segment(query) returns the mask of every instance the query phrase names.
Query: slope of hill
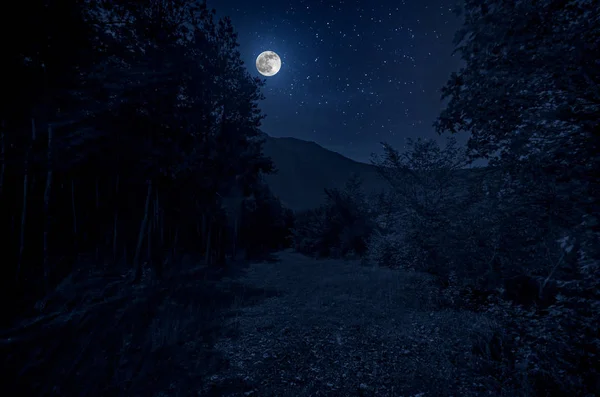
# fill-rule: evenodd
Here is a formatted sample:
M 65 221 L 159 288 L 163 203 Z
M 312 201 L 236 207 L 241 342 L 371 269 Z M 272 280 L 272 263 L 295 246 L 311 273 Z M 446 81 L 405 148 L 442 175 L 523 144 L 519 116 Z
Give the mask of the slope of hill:
M 324 188 L 341 188 L 354 173 L 358 174 L 361 178 L 366 192 L 380 191 L 386 187 L 387 183 L 378 174 L 374 166 L 349 159 L 335 152 L 326 149 L 315 143 L 294 138 L 278 138 L 265 136 L 264 153 L 272 159 L 278 171 L 275 175 L 267 175 L 265 179 L 275 195 L 279 197 L 284 205 L 296 211 L 314 208 L 325 202 Z

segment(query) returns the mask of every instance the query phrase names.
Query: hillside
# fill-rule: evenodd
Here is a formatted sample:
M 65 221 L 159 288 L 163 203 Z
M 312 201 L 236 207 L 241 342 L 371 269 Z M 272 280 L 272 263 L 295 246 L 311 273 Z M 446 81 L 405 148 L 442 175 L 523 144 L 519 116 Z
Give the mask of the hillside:
M 286 206 L 296 211 L 314 208 L 324 203 L 325 199 L 324 188 L 342 187 L 352 174 L 356 173 L 363 179 L 364 187 L 367 192 L 380 191 L 388 185 L 377 173 L 375 167 L 369 164 L 357 162 L 320 146 L 316 143 L 293 138 L 278 138 L 265 136 L 264 153 L 272 159 L 278 171 L 275 175 L 267 175 L 266 180 L 274 194 L 279 197 Z

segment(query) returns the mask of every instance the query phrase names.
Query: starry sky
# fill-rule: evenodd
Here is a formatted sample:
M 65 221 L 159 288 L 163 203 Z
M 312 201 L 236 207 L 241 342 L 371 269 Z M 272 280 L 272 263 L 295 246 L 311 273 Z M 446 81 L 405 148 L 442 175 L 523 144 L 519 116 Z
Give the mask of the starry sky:
M 263 123 L 262 130 L 274 137 L 292 137 L 312 141 L 358 161 L 369 162 L 371 153 L 380 153 L 382 140 L 402 149 L 407 137 L 439 138 L 431 125 L 443 107 L 440 97 L 440 90 L 452 71 L 458 70 L 460 63 L 458 55 L 452 57 L 454 32 L 460 25 L 460 19 L 453 12 L 455 0 L 208 0 L 209 7 L 216 8 L 218 16 L 229 16 L 238 34 L 241 56 L 252 75 L 260 76 L 255 67 L 255 59 L 262 51 L 273 50 L 282 58 L 282 67 L 278 75 L 267 77 L 263 92 L 266 98 L 260 105 L 267 117 Z

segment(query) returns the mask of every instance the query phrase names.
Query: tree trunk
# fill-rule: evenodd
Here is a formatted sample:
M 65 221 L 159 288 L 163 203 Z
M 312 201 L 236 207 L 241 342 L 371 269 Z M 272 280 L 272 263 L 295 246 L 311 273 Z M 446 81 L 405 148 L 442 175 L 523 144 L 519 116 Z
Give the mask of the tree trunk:
M 146 198 L 144 214 L 138 237 L 134 259 L 133 264 L 135 268 L 134 282 L 140 282 L 142 275 L 142 265 L 140 259 L 141 250 L 145 231 L 148 220 L 148 215 L 150 200 L 151 200 L 152 184 L 151 180 L 147 180 L 147 194 Z
M 210 266 L 211 252 L 211 243 L 212 227 L 212 223 L 210 223 L 208 227 L 208 231 L 206 245 L 205 259 L 205 263 Z
M 118 211 L 115 209 L 114 217 L 113 232 L 112 250 L 113 256 L 113 261 L 116 262 L 117 258 L 117 247 L 118 227 L 117 229 L 118 221 Z
M 236 262 L 235 261 L 237 257 L 237 249 L 238 229 L 238 218 L 237 216 L 234 220 L 234 227 L 232 239 L 232 245 L 233 243 L 232 250 L 232 261 Z
M 225 266 L 226 262 L 226 253 L 227 249 L 226 242 L 226 230 L 224 230 L 226 227 L 226 223 L 219 226 L 218 238 L 218 242 L 216 246 L 217 253 L 216 258 L 216 264 L 220 266 Z
M 78 238 L 77 233 L 78 233 L 77 222 L 77 217 L 75 201 L 74 188 L 74 179 L 72 179 L 71 182 L 71 200 L 73 228 L 74 247 L 75 255 L 77 255 L 77 242 Z
M 97 223 L 100 217 L 99 212 L 99 179 L 100 178 L 96 177 L 95 182 L 95 217 Z M 99 260 L 99 256 L 100 234 L 97 229 L 92 230 L 92 234 L 95 246 L 95 260 L 97 264 Z
M 163 246 L 160 239 L 159 220 L 160 211 L 159 204 L 158 189 L 156 189 L 155 196 L 153 206 L 153 218 L 152 227 L 150 228 L 153 238 L 153 247 L 151 250 L 152 257 L 151 258 L 156 275 L 157 279 L 162 279 L 163 272 L 164 256 Z
M 0 132 L 0 187 L 0 198 L 2 195 L 3 186 L 5 171 L 5 136 L 4 131 L 5 123 L 3 120 L 2 125 Z
M 156 227 L 158 231 L 158 240 L 160 244 L 161 247 L 164 247 L 164 211 L 161 211 L 160 208 L 158 191 L 157 189 L 155 196 L 156 219 Z
M 202 217 L 202 225 L 200 239 L 201 237 L 201 243 L 205 241 L 206 238 L 207 228 L 206 216 L 203 212 Z
M 49 204 L 52 180 L 52 127 L 48 125 L 48 137 L 47 160 L 47 173 L 46 184 L 44 192 L 44 219 L 43 246 L 43 264 L 44 280 L 46 288 L 46 292 L 48 292 L 49 282 L 48 245 L 48 236 L 50 219 L 49 218 Z
M 165 227 L 164 212 L 163 210 L 160 214 L 160 237 L 161 245 L 164 246 L 165 246 L 165 240 L 164 231 Z
M 225 230 L 223 232 L 224 234 L 223 245 L 226 255 L 230 255 L 234 260 L 237 252 L 239 222 L 241 214 L 242 206 L 244 199 L 243 191 L 239 185 L 235 185 L 223 200 L 222 205 L 225 210 L 226 216 L 225 222 L 223 226 Z
M 18 255 L 17 273 L 16 277 L 18 281 L 22 263 L 22 259 L 24 251 L 25 229 L 26 218 L 27 204 L 27 197 L 28 175 L 26 170 L 25 172 L 23 182 L 23 198 L 21 219 L 20 240 L 19 257 Z
M 25 154 L 24 166 L 23 189 L 22 213 L 21 216 L 20 243 L 18 260 L 17 264 L 16 279 L 18 281 L 20 274 L 23 256 L 24 252 L 25 234 L 26 219 L 27 209 L 27 202 L 28 182 L 29 156 L 34 140 L 35 142 L 36 132 L 35 120 L 32 117 L 31 121 L 32 139 L 27 150 Z
M 148 218 L 147 227 L 147 261 L 150 262 L 152 261 L 152 245 L 153 235 L 152 235 L 154 219 L 154 208 L 152 208 L 152 216 Z M 154 204 L 153 202 L 152 205 Z
M 114 214 L 113 238 L 112 246 L 113 256 L 113 261 L 116 262 L 117 258 L 117 251 L 118 221 L 118 205 L 115 205 Z M 115 185 L 115 201 L 118 202 L 119 182 L 119 175 L 117 175 Z
M 177 250 L 179 235 L 179 226 L 176 226 L 175 230 L 175 234 L 173 240 L 173 247 L 171 257 L 172 258 L 171 263 L 176 263 L 176 258 Z

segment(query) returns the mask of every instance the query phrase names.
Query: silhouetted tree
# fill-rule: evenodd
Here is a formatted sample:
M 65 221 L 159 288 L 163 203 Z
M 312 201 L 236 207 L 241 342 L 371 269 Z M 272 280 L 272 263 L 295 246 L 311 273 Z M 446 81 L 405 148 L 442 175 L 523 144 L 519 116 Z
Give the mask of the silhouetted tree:
M 372 162 L 376 167 L 380 175 L 390 183 L 390 192 L 381 204 L 387 203 L 386 207 L 378 209 L 383 217 L 381 226 L 371 242 L 369 255 L 374 262 L 381 264 L 385 261 L 395 261 L 385 266 L 427 269 L 432 272 L 442 269 L 450 270 L 450 258 L 456 256 L 456 244 L 464 244 L 463 238 L 450 237 L 453 223 L 466 207 L 466 185 L 462 172 L 466 162 L 464 151 L 458 147 L 456 141 L 450 137 L 444 147 L 440 147 L 435 140 L 408 140 L 406 151 L 401 153 L 390 145 L 383 142 L 384 155 L 380 157 L 374 156 Z
M 255 258 L 267 254 L 271 251 L 291 247 L 291 231 L 294 221 L 294 213 L 289 209 L 285 208 L 277 197 L 276 198 L 265 183 L 261 182 L 252 195 L 244 201 L 241 217 L 242 221 L 241 237 L 244 249 L 248 258 Z
M 3 280 L 8 285 L 18 277 L 19 296 L 35 300 L 45 290 L 79 266 L 81 254 L 90 255 L 91 262 L 116 270 L 116 262 L 134 263 L 136 281 L 142 278 L 145 263 L 152 264 L 157 274 L 164 276 L 178 251 L 195 252 L 211 264 L 226 257 L 236 245 L 230 242 L 237 239 L 242 201 L 260 188 L 259 174 L 272 172 L 271 160 L 263 156 L 259 128 L 263 116 L 258 106 L 262 81 L 249 75 L 240 59 L 236 34 L 228 18 L 216 19 L 205 3 L 189 0 L 164 1 L 160 0 L 114 2 L 94 1 L 39 2 L 1 13 L 31 33 L 16 37 L 2 47 L 9 73 L 2 76 L 8 89 L 2 91 L 2 177 L 0 225 L 5 237 Z
M 435 125 L 439 132 L 470 132 L 468 152 L 473 159 L 486 158 L 499 177 L 491 183 L 490 195 L 497 198 L 498 226 L 494 232 L 498 239 L 496 260 L 504 267 L 510 266 L 514 272 L 539 278 L 536 282 L 518 283 L 522 295 L 524 284 L 536 289 L 535 294 L 543 295 L 543 290 L 556 283 L 561 297 L 545 317 L 533 319 L 511 312 L 520 319 L 513 324 L 517 329 L 526 330 L 529 340 L 520 345 L 520 358 L 530 363 L 526 370 L 537 393 L 598 394 L 597 371 L 582 369 L 594 367 L 589 359 L 600 354 L 598 321 L 594 319 L 600 300 L 600 233 L 598 216 L 600 208 L 600 185 L 596 173 L 600 166 L 600 23 L 600 10 L 595 2 L 583 0 L 506 2 L 493 0 L 479 1 L 467 0 L 464 9 L 465 23 L 456 38 L 457 51 L 466 64 L 459 72 L 453 74 L 443 90 L 443 96 L 450 100 Z
M 358 175 L 353 175 L 346 183 L 343 189 L 325 189 L 326 203 L 317 209 L 302 212 L 296 215 L 294 234 L 296 249 L 301 252 L 312 255 L 337 257 L 351 255 L 361 255 L 365 253 L 367 246 L 367 241 L 374 228 L 374 224 L 371 218 L 371 208 L 368 204 L 367 198 L 362 188 L 362 181 Z

